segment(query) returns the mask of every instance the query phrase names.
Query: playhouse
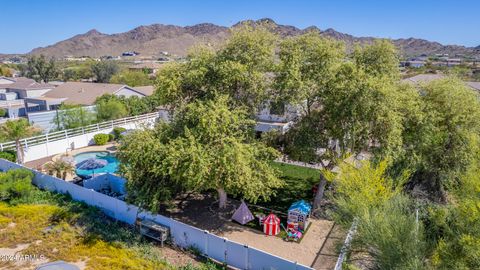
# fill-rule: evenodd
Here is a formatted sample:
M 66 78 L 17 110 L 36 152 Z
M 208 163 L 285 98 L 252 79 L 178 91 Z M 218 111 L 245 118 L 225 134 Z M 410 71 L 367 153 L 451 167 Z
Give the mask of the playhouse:
M 288 211 L 288 220 L 287 224 L 289 229 L 299 230 L 304 231 L 307 229 L 308 225 L 308 219 L 310 214 L 311 208 L 310 204 L 304 201 L 305 200 L 301 200 L 296 202 L 291 205 Z

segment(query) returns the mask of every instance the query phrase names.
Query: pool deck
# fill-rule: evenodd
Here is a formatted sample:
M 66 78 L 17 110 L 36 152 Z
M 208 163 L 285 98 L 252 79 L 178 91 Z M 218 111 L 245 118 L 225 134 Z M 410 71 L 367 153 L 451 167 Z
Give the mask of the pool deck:
M 116 152 L 116 145 L 113 143 L 108 143 L 108 144 L 100 146 L 94 145 L 76 149 L 69 151 L 67 155 L 69 156 L 73 156 L 77 154 L 88 152 L 103 151 L 107 151 L 112 153 Z M 42 171 L 43 165 L 48 162 L 59 158 L 66 154 L 59 154 L 47 157 L 25 163 L 24 165 L 29 168 L 36 169 L 34 170 Z M 72 181 L 75 176 L 76 175 L 68 174 L 66 180 L 67 181 Z

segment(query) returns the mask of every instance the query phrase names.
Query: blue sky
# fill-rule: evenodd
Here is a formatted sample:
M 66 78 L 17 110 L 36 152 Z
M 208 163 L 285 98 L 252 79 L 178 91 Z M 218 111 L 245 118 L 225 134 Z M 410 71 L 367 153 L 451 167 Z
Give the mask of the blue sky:
M 358 36 L 370 36 L 394 38 L 418 37 L 447 44 L 457 44 L 469 46 L 480 46 L 480 0 L 336 0 L 325 1 L 289 0 L 244 0 L 240 1 L 200 0 L 163 0 L 138 0 L 134 1 L 116 0 L 0 0 L 2 22 L 0 28 L 0 53 L 25 53 L 36 47 L 49 45 L 77 34 L 83 33 L 93 28 L 108 34 L 127 31 L 138 26 L 156 23 L 181 25 L 183 26 L 206 22 L 229 26 L 241 20 L 269 17 L 281 24 L 288 24 L 303 28 L 314 25 L 322 29 L 333 28 L 339 31 Z

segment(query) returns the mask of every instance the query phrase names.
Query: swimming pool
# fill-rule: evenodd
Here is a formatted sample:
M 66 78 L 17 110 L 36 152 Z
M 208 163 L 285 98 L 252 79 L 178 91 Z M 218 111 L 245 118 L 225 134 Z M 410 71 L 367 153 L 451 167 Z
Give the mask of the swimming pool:
M 102 168 L 91 170 L 76 169 L 76 174 L 78 175 L 89 176 L 93 174 L 106 173 L 115 173 L 118 169 L 119 162 L 117 158 L 110 153 L 106 151 L 96 151 L 94 152 L 86 152 L 78 154 L 74 156 L 75 162 L 77 164 L 82 161 L 91 158 L 101 159 L 105 160 L 109 163 Z

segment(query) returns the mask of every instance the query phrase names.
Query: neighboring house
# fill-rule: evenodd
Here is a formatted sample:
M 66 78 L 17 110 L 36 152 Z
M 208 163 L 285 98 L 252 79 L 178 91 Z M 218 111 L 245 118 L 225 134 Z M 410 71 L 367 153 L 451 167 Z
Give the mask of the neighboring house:
M 31 79 L 22 77 L 12 78 L 4 77 L 0 77 L 0 108 L 7 110 L 10 118 L 15 118 L 19 116 L 24 116 L 27 114 L 27 110 L 26 99 L 40 97 L 55 87 L 55 86 L 50 84 L 44 83 L 39 83 Z
M 26 103 L 33 104 L 41 109 L 34 113 L 33 112 L 28 114 L 29 122 L 41 127 L 47 131 L 57 128 L 52 122 L 59 112 L 57 111 L 61 104 L 79 105 L 90 111 L 95 111 L 95 100 L 99 97 L 105 94 L 109 94 L 128 97 L 132 96 L 136 96 L 141 98 L 149 95 L 150 92 L 153 92 L 153 86 L 134 88 L 126 85 L 102 83 L 74 82 L 66 82 L 59 85 L 54 89 L 37 98 L 28 98 Z
M 260 133 L 269 131 L 274 129 L 278 130 L 282 133 L 284 133 L 290 128 L 293 123 L 293 121 L 302 115 L 300 106 L 286 105 L 283 103 L 275 103 L 268 100 L 262 107 L 256 115 L 257 121 L 256 125 L 255 130 Z
M 44 94 L 42 98 L 47 98 L 51 100 L 56 99 L 66 104 L 77 105 L 82 105 L 86 106 L 94 104 L 97 97 L 99 97 L 105 94 L 109 94 L 128 97 L 132 96 L 145 97 L 146 95 L 132 87 L 125 85 L 118 84 L 98 83 L 76 82 L 67 82 L 58 86 L 54 89 Z
M 426 64 L 426 62 L 422 60 L 406 60 L 408 61 L 403 61 L 400 63 L 402 67 L 406 67 L 419 68 L 424 67 Z
M 137 91 L 145 95 L 145 96 L 149 96 L 153 95 L 153 94 L 155 90 L 154 86 L 136 86 L 138 87 L 133 88 Z

